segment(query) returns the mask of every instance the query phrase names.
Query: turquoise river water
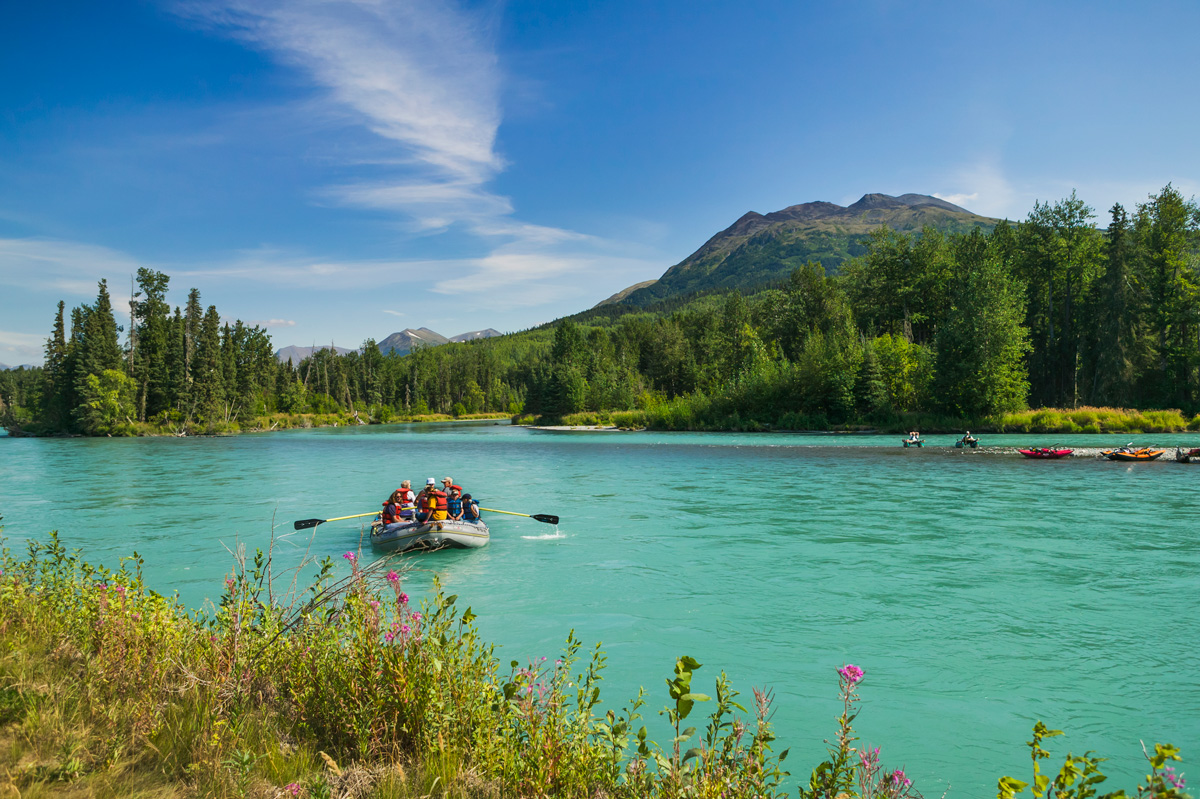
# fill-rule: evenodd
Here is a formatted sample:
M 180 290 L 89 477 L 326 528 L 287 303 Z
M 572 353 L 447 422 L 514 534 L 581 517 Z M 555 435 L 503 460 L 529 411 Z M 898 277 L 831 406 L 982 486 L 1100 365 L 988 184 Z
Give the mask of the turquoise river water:
M 276 522 L 276 562 L 298 563 L 314 531 L 293 533 L 291 520 L 370 512 L 403 480 L 451 475 L 490 507 L 562 516 L 559 527 L 487 513 L 493 540 L 484 549 L 413 556 L 408 591 L 426 596 L 434 573 L 477 612 L 483 634 L 500 645 L 501 659 L 554 658 L 570 628 L 587 643 L 602 641 L 610 659 L 602 696 L 618 707 L 646 686 L 651 730 L 667 740 L 655 711 L 668 701 L 664 682 L 677 656 L 687 653 L 704 663 L 694 682 L 703 691 L 723 668 L 747 699 L 754 685 L 774 689 L 777 733 L 795 782 L 819 762 L 838 715 L 835 668 L 849 661 L 865 668 L 860 738 L 881 747 L 886 767 L 904 766 L 926 796 L 991 797 L 1002 773 L 1028 779 L 1028 732 L 1038 718 L 1068 733 L 1050 746 L 1055 756 L 1091 749 L 1108 758 L 1109 788 L 1130 787 L 1144 768 L 1139 742 L 1170 741 L 1184 748 L 1185 768 L 1200 755 L 1200 539 L 1196 514 L 1200 469 L 1165 461 L 1120 465 L 1093 457 L 1099 447 L 1127 443 L 1129 436 L 984 437 L 980 451 L 954 450 L 952 436 L 928 436 L 927 448 L 904 450 L 897 436 L 552 432 L 487 423 L 338 429 L 192 439 L 0 439 L 0 513 L 11 548 L 54 529 L 92 560 L 111 566 L 135 549 L 145 558 L 148 582 L 196 607 L 218 593 L 236 541 L 266 549 Z M 316 527 L 312 553 L 336 557 L 359 546 L 361 527 L 355 520 Z M 1089 456 L 1054 462 L 1025 461 L 1011 447 L 1032 443 L 1073 445 Z M 1140 443 L 1200 445 L 1196 436 L 1133 436 Z

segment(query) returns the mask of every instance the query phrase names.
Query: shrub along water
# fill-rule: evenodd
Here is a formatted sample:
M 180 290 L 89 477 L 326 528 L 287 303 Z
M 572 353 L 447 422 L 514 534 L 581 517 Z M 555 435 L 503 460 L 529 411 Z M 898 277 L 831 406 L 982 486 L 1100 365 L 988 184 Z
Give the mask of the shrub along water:
M 774 753 L 770 691 L 755 690 L 748 712 L 723 672 L 715 679 L 715 700 L 692 688 L 699 663 L 687 656 L 677 659 L 664 711 L 675 733 L 666 748 L 649 740 L 641 719 L 648 696 L 643 692 L 620 711 L 598 709 L 605 656 L 598 647 L 586 654 L 572 633 L 557 660 L 502 665 L 475 630 L 475 614 L 439 589 L 417 611 L 403 589 L 402 574 L 387 560 L 364 566 L 348 551 L 351 575 L 337 580 L 327 559 L 308 589 L 296 589 L 295 574 L 281 596 L 269 557 L 239 558 L 215 611 L 195 614 L 145 586 L 137 553 L 109 572 L 66 551 L 53 533 L 47 546 L 30 543 L 27 557 L 17 559 L 4 549 L 0 591 L 0 759 L 12 788 L 23 796 L 38 795 L 280 797 L 782 797 L 787 751 Z M 857 749 L 852 727 L 863 670 L 850 664 L 838 669 L 844 706 L 835 746 L 798 789 L 804 799 L 916 796 L 903 770 L 883 770 L 878 749 Z M 1041 738 L 1058 733 L 1037 727 L 1034 744 L 1033 796 L 1089 798 L 1101 777 L 1098 757 L 1069 757 L 1054 782 L 1037 772 Z M 1158 745 L 1138 796 L 1182 799 L 1183 783 L 1167 763 L 1178 758 L 1177 749 Z M 696 706 L 713 702 L 701 733 L 687 724 Z M 1006 776 L 998 784 L 1001 799 L 1015 796 L 1026 784 Z

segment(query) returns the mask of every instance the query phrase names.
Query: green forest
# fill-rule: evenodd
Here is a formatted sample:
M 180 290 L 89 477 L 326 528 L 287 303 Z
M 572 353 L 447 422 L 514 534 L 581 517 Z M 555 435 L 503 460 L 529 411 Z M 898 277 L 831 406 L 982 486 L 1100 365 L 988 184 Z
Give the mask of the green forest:
M 1200 207 L 1169 185 L 1131 211 L 1114 204 L 1101 228 L 1095 210 L 1074 195 L 1054 203 L 1037 203 L 1027 219 L 963 233 L 875 231 L 864 253 L 843 263 L 835 275 L 814 261 L 798 266 L 782 284 L 667 298 L 646 307 L 607 305 L 523 333 L 384 356 L 371 340 L 345 356 L 321 349 L 298 364 L 276 362 L 270 336 L 259 327 L 227 322 L 192 289 L 183 309 L 167 304 L 168 275 L 141 268 L 128 331 L 118 328 L 104 280 L 94 303 L 66 311 L 60 301 L 46 344 L 44 368 L 0 371 L 0 421 L 10 432 L 43 435 L 66 434 L 212 433 L 317 423 L 383 423 L 432 415 L 502 414 L 531 419 L 600 422 L 665 429 L 748 430 L 982 426 L 1031 407 L 1175 409 L 1190 418 L 1200 410 Z

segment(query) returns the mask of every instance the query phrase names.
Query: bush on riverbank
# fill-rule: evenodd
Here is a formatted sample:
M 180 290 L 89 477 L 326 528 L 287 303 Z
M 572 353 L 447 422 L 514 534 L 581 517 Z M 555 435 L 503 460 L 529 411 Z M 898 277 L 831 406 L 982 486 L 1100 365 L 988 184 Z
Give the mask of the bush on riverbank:
M 901 433 L 914 430 L 930 433 L 961 433 L 965 430 L 989 433 L 1091 433 L 1176 433 L 1200 430 L 1200 415 L 1188 418 L 1180 410 L 1147 410 L 1083 407 L 1075 409 L 1042 408 L 972 420 L 933 413 L 896 413 L 871 416 L 856 425 L 834 424 L 824 415 L 790 411 L 776 417 L 743 416 L 735 409 L 722 408 L 706 395 L 693 395 L 653 403 L 645 410 L 576 413 L 558 418 L 526 416 L 514 421 L 519 424 L 608 425 L 624 428 L 707 432 L 730 431 L 756 432 L 769 431 L 813 431 L 870 430 L 881 433 Z
M 94 795 L 312 796 L 596 797 L 716 795 L 723 786 L 733 796 L 774 796 L 782 774 L 770 749 L 769 701 L 761 697 L 753 717 L 743 719 L 724 674 L 718 681 L 718 707 L 698 756 L 679 749 L 687 735 L 665 752 L 637 731 L 644 697 L 619 712 L 597 710 L 604 657 L 598 648 L 585 657 L 572 634 L 558 660 L 502 666 L 474 628 L 474 614 L 440 591 L 418 611 L 411 606 L 398 574 L 384 561 L 363 569 L 349 552 L 353 575 L 336 581 L 327 562 L 310 588 L 281 597 L 271 588 L 270 562 L 261 557 L 231 573 L 218 609 L 211 615 L 194 614 L 145 587 L 136 555 L 112 573 L 83 562 L 53 538 L 48 548 L 32 544 L 28 558 L 16 561 L 5 550 L 0 589 L 0 728 L 0 759 L 16 789 L 46 791 L 59 782 L 79 785 Z M 680 722 L 701 697 L 686 690 L 673 699 Z M 686 682 L 699 663 L 681 658 L 674 679 Z
M 1178 409 L 1162 410 L 1136 410 L 1113 408 L 1082 407 L 1077 409 L 1038 409 L 1006 414 L 987 422 L 988 428 L 1001 432 L 1080 433 L 1169 433 L 1200 430 L 1200 416 L 1186 418 Z
M 11 789 L 22 796 L 392 797 L 575 797 L 591 799 L 783 797 L 785 751 L 774 754 L 770 691 L 756 690 L 748 713 L 722 672 L 711 698 L 692 688 L 698 662 L 681 656 L 668 683 L 667 718 L 675 733 L 670 746 L 659 748 L 641 725 L 645 692 L 619 711 L 598 708 L 605 657 L 598 647 L 585 656 L 573 633 L 558 660 L 503 666 L 473 625 L 475 614 L 441 591 L 415 611 L 402 587 L 402 575 L 386 560 L 363 567 L 347 552 L 353 574 L 338 580 L 326 560 L 310 587 L 277 592 L 270 559 L 259 555 L 231 571 L 217 610 L 196 614 L 145 587 L 137 553 L 113 572 L 84 563 L 52 534 L 48 547 L 31 543 L 26 559 L 14 559 L 5 547 L 0 582 L 0 761 Z M 843 710 L 829 756 L 798 786 L 801 799 L 919 797 L 903 770 L 883 768 L 878 748 L 857 749 L 853 727 L 863 669 L 850 665 L 838 669 Z M 1054 781 L 1038 773 L 1042 739 L 1058 734 L 1038 723 L 1033 742 L 1035 796 L 1088 799 L 1101 779 L 1098 757 L 1070 755 Z M 1183 780 L 1167 764 L 1179 757 L 1174 747 L 1157 745 L 1139 798 L 1184 799 Z M 1006 776 L 999 781 L 1000 799 L 1012 799 L 1026 784 Z M 699 732 L 687 724 L 694 708 L 712 702 Z

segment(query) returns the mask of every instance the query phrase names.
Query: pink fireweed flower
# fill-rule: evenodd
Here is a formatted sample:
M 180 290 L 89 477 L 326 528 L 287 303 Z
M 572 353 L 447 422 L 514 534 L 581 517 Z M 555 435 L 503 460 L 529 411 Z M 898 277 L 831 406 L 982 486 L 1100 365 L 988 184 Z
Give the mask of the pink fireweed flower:
M 395 637 L 394 631 L 389 631 L 384 635 L 386 643 L 392 643 Z
M 370 603 L 371 607 L 375 610 L 378 610 L 380 607 L 380 602 L 376 600 L 371 600 Z
M 422 618 L 422 614 L 418 613 L 414 613 L 410 616 L 414 622 L 420 622 Z
M 839 674 L 845 681 L 851 685 L 855 684 L 863 678 L 865 672 L 859 667 L 853 664 L 849 664 L 837 670 Z
M 119 593 L 124 593 L 125 589 L 126 590 L 124 586 L 118 584 L 113 587 L 113 590 Z
M 407 634 L 409 633 L 411 628 L 407 624 L 403 624 L 402 626 L 401 624 L 401 633 L 403 634 Z
M 343 558 L 353 563 L 356 561 L 356 554 L 351 551 L 347 551 L 343 556 Z
M 394 584 L 398 583 L 400 578 L 398 574 L 395 570 L 392 570 L 387 573 L 386 578 L 388 581 Z
M 399 600 L 401 604 L 407 604 L 409 600 L 409 596 L 405 593 L 401 592 L 399 596 Z
M 902 769 L 896 769 L 890 776 L 891 781 L 897 786 L 910 787 L 912 783 L 911 779 L 906 778 L 905 773 Z
M 300 785 L 296 782 L 292 782 L 285 786 L 284 790 L 294 797 L 298 797 L 300 794 L 302 789 Z

